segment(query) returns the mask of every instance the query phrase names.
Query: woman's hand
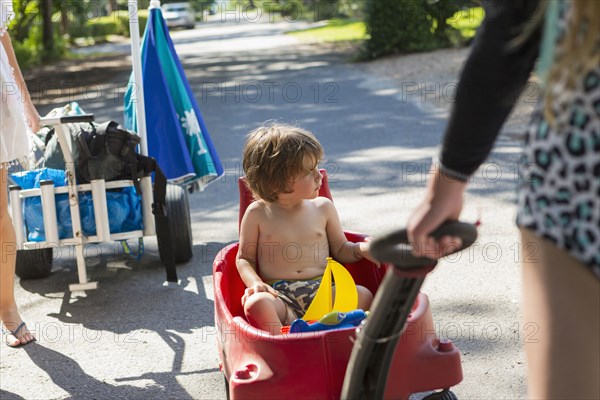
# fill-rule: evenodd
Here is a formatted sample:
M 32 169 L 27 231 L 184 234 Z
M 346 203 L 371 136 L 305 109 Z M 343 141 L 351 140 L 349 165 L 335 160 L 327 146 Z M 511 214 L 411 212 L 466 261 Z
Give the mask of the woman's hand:
M 413 212 L 408 223 L 408 238 L 413 247 L 413 253 L 417 256 L 422 256 L 434 259 L 440 258 L 458 248 L 463 244 L 460 238 L 451 236 L 444 236 L 438 242 L 428 235 L 446 220 L 458 220 L 463 206 L 463 194 L 467 183 L 443 175 L 438 168 L 434 167 L 428 183 L 426 197 Z
M 24 109 L 25 115 L 28 125 L 34 133 L 38 132 L 40 129 L 40 116 L 37 110 L 33 104 L 30 99 L 24 103 Z
M 251 287 L 246 288 L 243 295 L 241 299 L 242 306 L 244 306 L 246 302 L 250 296 L 256 293 L 262 292 L 266 292 L 271 294 L 276 297 L 278 296 L 277 291 L 273 287 L 263 282 L 261 282 L 256 284 Z

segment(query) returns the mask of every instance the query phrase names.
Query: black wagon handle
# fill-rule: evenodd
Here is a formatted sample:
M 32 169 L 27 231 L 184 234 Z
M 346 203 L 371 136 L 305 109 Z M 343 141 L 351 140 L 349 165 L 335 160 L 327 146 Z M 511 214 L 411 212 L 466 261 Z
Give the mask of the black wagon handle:
M 400 269 L 414 269 L 437 264 L 435 260 L 425 257 L 417 257 L 412 252 L 412 247 L 409 243 L 407 229 L 402 229 L 373 240 L 371 243 L 370 251 L 374 258 L 383 263 L 389 263 L 393 264 Z M 444 236 L 455 236 L 461 238 L 462 244 L 460 248 L 454 250 L 451 254 L 461 251 L 473 244 L 477 238 L 477 229 L 475 225 L 457 221 L 446 221 L 430 234 L 434 239 L 439 239 Z

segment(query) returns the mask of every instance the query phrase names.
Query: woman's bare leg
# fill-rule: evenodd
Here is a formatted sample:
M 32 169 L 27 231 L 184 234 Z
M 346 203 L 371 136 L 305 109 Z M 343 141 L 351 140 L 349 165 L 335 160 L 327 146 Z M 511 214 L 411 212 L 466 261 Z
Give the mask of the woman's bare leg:
M 7 330 L 14 331 L 19 327 L 22 321 L 18 311 L 14 296 L 14 279 L 16 259 L 16 238 L 14 228 L 10 217 L 8 213 L 7 174 L 7 168 L 0 168 L 0 263 L 0 318 Z M 29 331 L 25 325 L 15 335 L 9 334 L 6 340 L 10 346 L 28 343 L 34 339 L 33 335 Z
M 537 330 L 525 343 L 528 365 L 528 399 L 600 399 L 600 294 L 600 280 L 585 266 L 566 252 L 559 249 L 547 240 L 538 238 L 530 230 L 522 229 L 523 269 L 523 284 L 524 322 Z

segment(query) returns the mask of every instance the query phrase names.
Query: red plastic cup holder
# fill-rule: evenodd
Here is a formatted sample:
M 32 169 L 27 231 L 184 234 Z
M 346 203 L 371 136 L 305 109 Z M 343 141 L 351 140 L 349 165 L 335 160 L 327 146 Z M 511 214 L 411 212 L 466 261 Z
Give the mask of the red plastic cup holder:
M 248 364 L 242 369 L 237 370 L 235 373 L 235 378 L 241 380 L 247 380 L 251 378 L 256 373 L 258 369 L 256 365 L 252 364 Z

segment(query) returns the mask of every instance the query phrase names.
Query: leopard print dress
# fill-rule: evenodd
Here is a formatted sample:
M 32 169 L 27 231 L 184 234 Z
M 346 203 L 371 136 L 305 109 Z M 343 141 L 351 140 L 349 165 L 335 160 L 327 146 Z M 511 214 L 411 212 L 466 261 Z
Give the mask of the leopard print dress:
M 550 125 L 543 114 L 544 101 L 539 102 L 526 134 L 526 143 L 520 161 L 517 225 L 533 230 L 536 234 L 553 242 L 560 248 L 565 250 L 590 268 L 600 280 L 600 65 L 596 66 L 581 78 L 573 90 L 567 90 L 557 82 L 554 87 L 561 88 L 555 92 L 553 107 L 556 120 Z M 569 10 L 562 9 L 559 30 L 563 30 Z M 557 52 L 560 47 L 560 41 L 564 35 L 559 33 L 557 40 Z M 595 52 L 600 50 L 596 45 Z

